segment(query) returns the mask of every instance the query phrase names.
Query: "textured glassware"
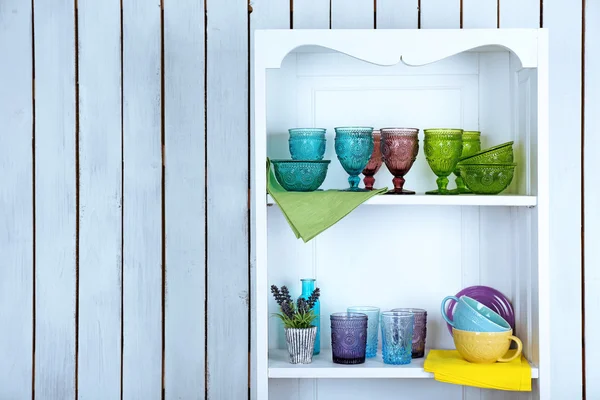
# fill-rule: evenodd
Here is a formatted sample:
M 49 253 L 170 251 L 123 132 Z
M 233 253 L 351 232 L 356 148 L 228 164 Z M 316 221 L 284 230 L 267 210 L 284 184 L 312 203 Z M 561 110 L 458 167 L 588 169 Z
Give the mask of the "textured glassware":
M 270 160 L 274 168 L 275 176 L 277 180 L 286 191 L 305 192 L 317 190 L 325 180 L 330 160 L 312 161 L 278 160 Z
M 385 128 L 381 130 L 381 152 L 385 163 L 388 169 L 394 176 L 393 180 L 394 188 L 387 193 L 390 194 L 415 194 L 415 192 L 403 188 L 405 181 L 404 177 L 409 171 L 416 159 L 419 150 L 418 137 L 419 129 L 413 128 Z
M 375 357 L 377 354 L 378 341 L 380 308 L 376 307 L 368 306 L 355 306 L 347 308 L 348 313 L 362 313 L 367 315 L 368 319 L 366 353 L 367 358 Z
M 331 329 L 332 359 L 334 363 L 341 364 L 361 364 L 365 362 L 367 336 L 368 318 L 366 314 L 344 312 L 346 313 L 335 313 L 330 315 Z
M 481 151 L 480 131 L 463 131 L 462 142 L 463 140 L 461 158 L 471 156 Z M 458 165 L 454 171 L 456 177 L 455 181 L 456 185 L 456 191 L 460 194 L 466 194 L 473 192 L 467 188 L 462 177 L 461 177 Z
M 459 164 L 459 168 L 462 176 L 468 188 L 475 194 L 486 194 L 491 195 L 500 193 L 508 187 L 512 181 L 516 164 Z
M 350 185 L 349 191 L 366 191 L 366 189 L 359 188 L 360 179 L 358 175 L 362 172 L 367 165 L 373 151 L 373 139 L 372 135 L 373 127 L 336 127 L 335 146 L 336 154 L 340 163 L 344 169 L 349 175 L 348 181 Z
M 396 365 L 410 364 L 412 357 L 412 341 L 413 337 L 414 313 L 388 311 L 381 314 L 382 346 L 382 354 L 384 363 Z
M 373 151 L 367 165 L 362 172 L 364 176 L 363 180 L 366 190 L 373 190 L 374 185 L 375 181 L 374 175 L 378 172 L 383 162 L 380 143 L 381 143 L 381 134 L 379 130 L 373 130 L 372 136 L 373 138 Z
M 317 316 L 313 324 L 317 329 L 314 347 L 314 355 L 320 354 L 320 335 L 321 331 L 320 326 L 320 302 L 318 299 L 313 308 L 314 312 Z M 301 279 L 302 287 L 302 293 L 300 298 L 308 299 L 316 287 L 316 279 L 310 278 Z
M 436 181 L 438 189 L 426 192 L 426 194 L 437 194 L 441 195 L 456 194 L 459 192 L 447 190 L 448 181 L 448 177 L 456 168 L 456 166 L 462 152 L 462 129 L 428 129 L 424 131 L 424 147 L 426 158 L 431 169 L 438 177 Z
M 326 129 L 320 128 L 294 128 L 288 130 L 289 134 L 289 149 L 292 160 L 300 160 L 304 161 L 311 160 L 322 160 L 326 149 Z
M 397 308 L 390 311 L 397 312 L 412 313 L 414 317 L 412 347 L 412 358 L 419 358 L 424 357 L 426 341 L 427 326 L 427 310 L 416 308 Z

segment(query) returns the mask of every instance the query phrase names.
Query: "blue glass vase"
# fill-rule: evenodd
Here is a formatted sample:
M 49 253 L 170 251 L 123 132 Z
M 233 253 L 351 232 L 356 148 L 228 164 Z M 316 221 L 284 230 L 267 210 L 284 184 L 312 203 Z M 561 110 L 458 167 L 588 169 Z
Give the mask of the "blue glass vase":
M 315 341 L 314 350 L 313 354 L 316 355 L 320 353 L 320 301 L 317 301 L 313 308 L 314 312 L 317 316 L 313 324 L 313 325 L 317 327 L 317 332 Z M 306 278 L 301 280 L 302 284 L 302 293 L 300 298 L 308 299 L 316 287 L 316 279 Z

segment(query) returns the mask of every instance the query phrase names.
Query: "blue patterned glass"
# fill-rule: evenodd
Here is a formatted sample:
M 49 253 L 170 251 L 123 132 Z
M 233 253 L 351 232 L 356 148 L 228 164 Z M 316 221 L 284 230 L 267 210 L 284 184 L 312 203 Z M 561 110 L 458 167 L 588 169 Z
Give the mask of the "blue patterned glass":
M 410 364 L 412 357 L 412 344 L 413 334 L 414 314 L 403 312 L 390 312 L 381 313 L 382 347 L 382 354 L 384 363 L 396 365 Z
M 358 187 L 360 180 L 359 175 L 367 165 L 373 151 L 374 142 L 372 137 L 373 127 L 336 127 L 335 146 L 336 154 L 340 163 L 344 169 L 349 175 L 348 181 L 350 185 L 349 191 L 366 191 L 366 189 L 361 189 Z
M 326 129 L 318 128 L 295 128 L 293 129 L 289 129 L 289 141 L 288 139 L 290 153 L 293 160 L 300 160 L 304 161 L 313 160 L 322 160 L 326 149 Z
M 365 357 L 367 333 L 367 315 L 360 313 L 349 313 L 335 313 L 330 315 L 331 329 L 332 362 L 339 364 L 361 364 L 365 362 Z
M 375 357 L 377 355 L 379 324 L 380 308 L 376 307 L 366 306 L 357 306 L 353 307 L 350 307 L 346 310 L 350 313 L 362 313 L 367 315 L 368 319 L 367 335 L 366 354 L 367 358 Z
M 313 354 L 317 356 L 320 352 L 320 302 L 318 299 L 313 308 L 314 312 L 317 316 L 317 317 L 313 323 L 313 325 L 317 327 L 317 330 Z M 301 298 L 308 299 L 316 287 L 316 280 L 311 278 L 301 279 L 302 285 L 302 291 Z

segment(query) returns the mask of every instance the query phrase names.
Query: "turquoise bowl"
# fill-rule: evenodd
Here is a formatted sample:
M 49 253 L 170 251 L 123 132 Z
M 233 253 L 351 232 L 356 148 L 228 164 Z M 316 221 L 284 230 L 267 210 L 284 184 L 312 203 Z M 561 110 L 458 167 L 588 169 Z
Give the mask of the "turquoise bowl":
M 320 128 L 295 128 L 293 129 L 289 129 L 289 137 L 288 141 L 289 145 L 289 149 L 292 160 L 322 160 L 326 149 L 326 129 Z
M 461 296 L 459 299 L 455 296 L 448 296 L 442 301 L 441 308 L 442 315 L 448 324 L 457 329 L 465 331 L 478 332 L 504 332 L 512 329 L 508 322 L 498 314 L 483 304 L 467 296 Z M 446 312 L 445 307 L 446 302 L 452 299 L 458 302 L 453 313 L 453 320 L 449 319 Z
M 288 191 L 299 192 L 308 192 L 317 190 L 321 185 L 325 179 L 330 161 L 331 160 L 307 161 L 285 160 L 271 160 L 272 165 L 273 163 L 276 178 L 283 188 Z

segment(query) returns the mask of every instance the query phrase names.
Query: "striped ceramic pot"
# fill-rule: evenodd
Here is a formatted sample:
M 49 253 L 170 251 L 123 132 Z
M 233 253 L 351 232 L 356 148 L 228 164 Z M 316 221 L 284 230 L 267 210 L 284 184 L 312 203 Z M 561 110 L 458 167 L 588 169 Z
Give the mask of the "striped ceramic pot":
M 313 325 L 313 327 L 303 329 L 289 328 L 284 328 L 285 332 L 287 345 L 291 364 L 307 364 L 311 363 L 314 349 L 317 327 Z

